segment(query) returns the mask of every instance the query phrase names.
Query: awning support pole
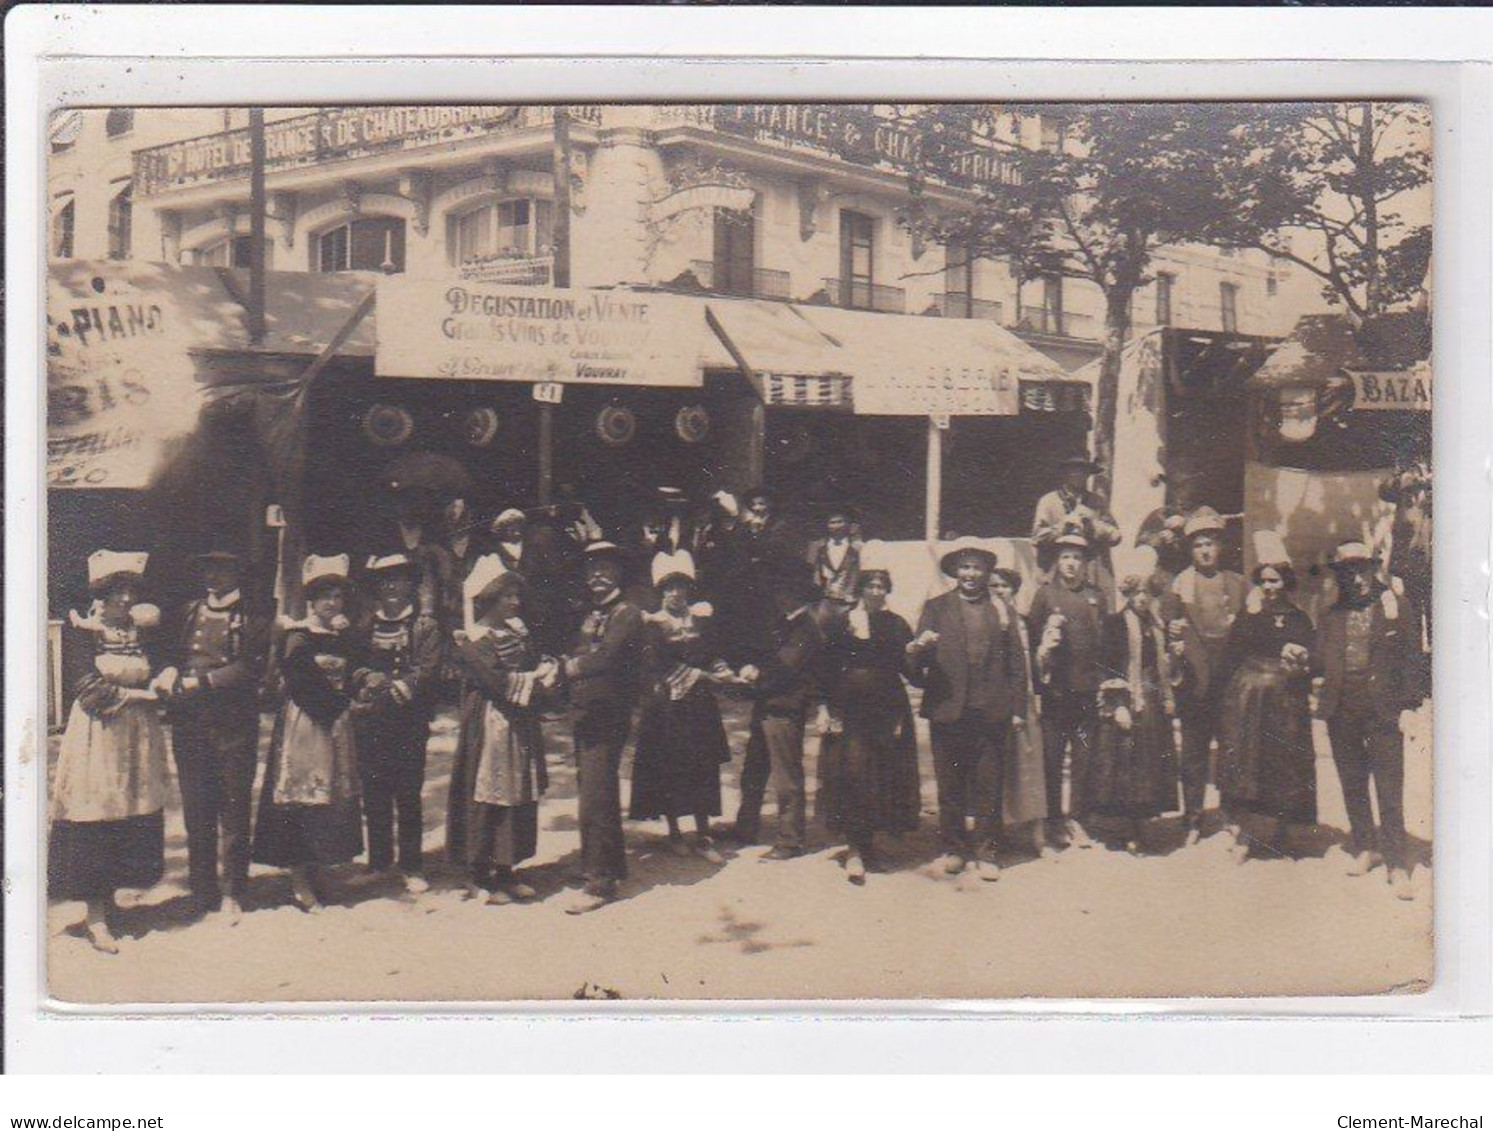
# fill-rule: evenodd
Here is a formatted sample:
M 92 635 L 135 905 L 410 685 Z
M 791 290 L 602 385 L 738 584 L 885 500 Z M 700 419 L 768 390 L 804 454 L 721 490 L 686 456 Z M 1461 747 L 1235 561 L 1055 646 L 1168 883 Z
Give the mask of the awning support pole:
M 925 539 L 930 542 L 938 542 L 940 535 L 940 512 L 942 489 L 942 429 L 938 418 L 931 416 L 928 420 L 925 512 Z
M 266 147 L 264 109 L 258 107 L 249 109 L 250 157 L 250 234 L 248 326 L 250 346 L 257 347 L 263 345 L 266 329 L 265 296 L 265 177 Z
M 539 407 L 539 421 L 538 450 L 539 462 L 538 500 L 539 506 L 547 506 L 552 503 L 553 489 L 554 405 L 549 403 L 541 403 Z

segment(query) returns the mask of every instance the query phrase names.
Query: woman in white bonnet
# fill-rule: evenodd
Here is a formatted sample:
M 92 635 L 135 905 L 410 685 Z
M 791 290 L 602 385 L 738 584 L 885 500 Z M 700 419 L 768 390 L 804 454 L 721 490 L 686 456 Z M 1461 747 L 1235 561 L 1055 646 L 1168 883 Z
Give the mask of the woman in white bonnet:
M 48 891 L 51 899 L 87 901 L 86 933 L 93 948 L 111 955 L 119 951 L 109 920 L 118 888 L 149 888 L 162 877 L 164 857 L 165 743 L 144 635 L 160 623 L 159 609 L 140 602 L 148 554 L 100 550 L 89 558 L 90 589 L 95 599 L 86 617 L 72 612 L 71 625 L 85 633 L 95 655 L 74 689 L 75 696 L 61 744 L 51 791 L 51 824 L 48 847 Z

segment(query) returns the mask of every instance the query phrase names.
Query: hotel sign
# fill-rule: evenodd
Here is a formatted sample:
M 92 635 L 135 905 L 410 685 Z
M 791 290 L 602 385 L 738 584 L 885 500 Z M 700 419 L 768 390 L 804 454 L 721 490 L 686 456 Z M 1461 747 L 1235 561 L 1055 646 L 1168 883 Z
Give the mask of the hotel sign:
M 552 108 L 504 106 L 376 106 L 331 108 L 265 125 L 266 168 L 271 171 L 453 142 L 549 122 Z M 138 151 L 135 157 L 135 191 L 137 196 L 245 177 L 249 174 L 250 142 L 248 129 L 239 129 Z M 583 116 L 588 108 L 575 108 Z
M 736 104 L 712 106 L 714 127 L 717 131 L 748 137 L 759 142 L 815 151 L 856 165 L 907 174 L 917 172 L 948 185 L 972 189 L 1022 183 L 1016 148 L 972 137 L 958 146 L 945 142 L 934 144 L 924 134 L 903 122 L 887 118 L 868 105 L 820 104 Z
M 699 387 L 702 383 L 699 352 L 706 321 L 697 301 L 683 296 L 615 290 L 581 290 L 495 285 L 449 279 L 394 276 L 378 280 L 375 370 L 378 376 L 613 386 Z

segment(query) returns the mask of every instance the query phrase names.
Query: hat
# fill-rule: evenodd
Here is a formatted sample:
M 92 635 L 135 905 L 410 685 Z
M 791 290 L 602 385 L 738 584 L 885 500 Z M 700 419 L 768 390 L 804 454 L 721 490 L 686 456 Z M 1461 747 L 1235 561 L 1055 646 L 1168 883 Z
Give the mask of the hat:
M 652 583 L 656 589 L 671 579 L 683 578 L 691 582 L 696 581 L 696 570 L 692 556 L 687 550 L 680 550 L 673 553 L 659 553 L 653 558 L 651 570 Z
M 1069 468 L 1081 468 L 1091 475 L 1099 473 L 1100 466 L 1097 462 L 1085 455 L 1074 455 L 1062 459 L 1057 466 L 1059 470 L 1065 470 Z
M 143 574 L 149 559 L 149 554 L 144 552 L 101 550 L 92 553 L 88 559 L 88 578 L 90 589 L 97 590 L 103 589 L 118 579 L 143 580 Z
M 1253 541 L 1257 566 L 1290 566 L 1291 559 L 1281 535 L 1275 530 L 1258 530 L 1253 533 Z
M 330 584 L 347 584 L 350 566 L 350 557 L 346 554 L 322 556 L 312 554 L 305 559 L 302 570 L 302 587 L 305 592 Z
M 526 513 L 516 507 L 508 507 L 501 512 L 493 519 L 490 529 L 496 532 L 513 523 L 527 521 Z
M 471 623 L 475 618 L 478 607 L 485 605 L 509 587 L 523 587 L 523 577 L 505 566 L 500 555 L 494 553 L 479 557 L 473 564 L 470 572 L 463 583 L 464 604 L 468 612 L 467 623 Z
M 1064 548 L 1076 548 L 1087 555 L 1092 548 L 1089 540 L 1079 529 L 1067 529 L 1053 541 L 1053 545 L 1060 551 Z
M 657 500 L 667 506 L 680 506 L 687 505 L 688 501 L 686 494 L 682 489 L 671 486 L 659 486 L 656 491 Z
M 202 552 L 192 555 L 192 560 L 200 564 L 211 562 L 227 562 L 242 565 L 243 555 L 237 551 L 215 542 L 212 547 Z
M 599 558 L 608 558 L 615 561 L 620 568 L 627 569 L 627 556 L 623 550 L 613 542 L 604 539 L 590 542 L 584 547 L 583 556 L 587 561 Z
M 992 579 L 999 579 L 1003 581 L 1012 589 L 1013 593 L 1020 590 L 1024 580 L 1020 571 L 1014 568 L 998 566 L 992 570 Z
M 946 576 L 955 577 L 958 559 L 967 554 L 973 554 L 981 558 L 989 570 L 994 570 L 998 563 L 996 554 L 973 537 L 965 537 L 957 540 L 944 552 L 940 559 L 940 569 Z
M 1376 560 L 1366 543 L 1354 540 L 1341 543 L 1332 553 L 1330 563 L 1333 567 L 1367 564 L 1376 564 Z
M 818 510 L 820 517 L 826 520 L 835 515 L 840 515 L 853 522 L 858 520 L 860 516 L 858 509 L 854 505 L 838 501 L 830 501 L 819 504 Z
M 1224 531 L 1226 527 L 1222 517 L 1212 507 L 1202 506 L 1195 509 L 1188 518 L 1184 526 L 1184 537 L 1190 538 L 1198 533 L 1216 533 Z
M 402 571 L 414 572 L 416 568 L 415 564 L 406 553 L 401 552 L 380 556 L 371 556 L 366 563 L 366 571 L 371 574 L 383 572 Z

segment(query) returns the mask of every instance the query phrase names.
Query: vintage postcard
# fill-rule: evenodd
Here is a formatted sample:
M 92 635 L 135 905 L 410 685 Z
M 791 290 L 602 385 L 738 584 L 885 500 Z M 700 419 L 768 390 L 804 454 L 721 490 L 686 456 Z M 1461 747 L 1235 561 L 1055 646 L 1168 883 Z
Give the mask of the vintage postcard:
M 1288 103 L 339 105 L 64 108 L 50 119 L 47 173 L 47 993 L 71 1004 L 1255 997 L 1415 993 L 1432 985 L 1431 129 L 1424 102 Z

